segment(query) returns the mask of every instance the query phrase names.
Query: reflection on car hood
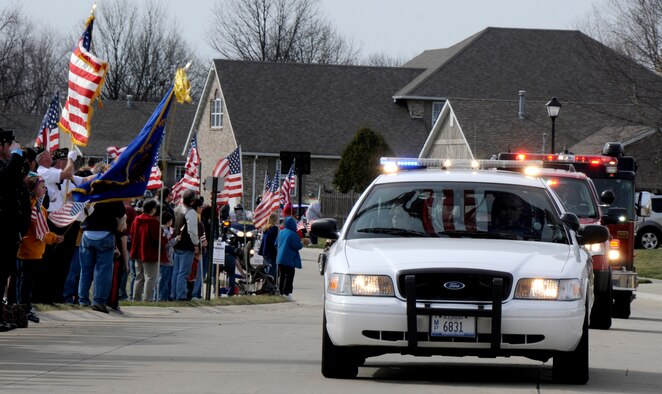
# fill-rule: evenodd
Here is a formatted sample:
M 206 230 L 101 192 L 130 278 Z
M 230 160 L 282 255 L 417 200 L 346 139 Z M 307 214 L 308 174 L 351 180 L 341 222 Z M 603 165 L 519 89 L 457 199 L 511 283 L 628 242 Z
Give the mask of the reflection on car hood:
M 350 273 L 390 273 L 406 269 L 431 268 L 446 268 L 481 269 L 510 272 L 517 276 L 526 276 L 528 272 L 538 277 L 545 275 L 553 276 L 560 275 L 567 263 L 579 263 L 580 255 L 570 256 L 571 250 L 579 250 L 566 244 L 561 244 L 521 241 L 483 240 L 478 242 L 474 239 L 447 239 L 433 238 L 409 239 L 377 238 L 345 241 L 338 244 L 334 254 L 345 254 Z

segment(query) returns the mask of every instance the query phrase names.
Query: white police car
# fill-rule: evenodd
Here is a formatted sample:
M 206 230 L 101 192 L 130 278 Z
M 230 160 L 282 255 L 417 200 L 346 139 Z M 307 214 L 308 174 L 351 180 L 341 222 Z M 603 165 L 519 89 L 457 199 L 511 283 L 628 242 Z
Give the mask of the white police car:
M 395 172 L 379 176 L 366 190 L 351 211 L 343 228 L 338 233 L 334 219 L 321 219 L 312 224 L 312 231 L 321 237 L 338 239 L 326 253 L 324 271 L 325 294 L 323 326 L 322 373 L 327 378 L 353 378 L 367 357 L 396 353 L 420 356 L 441 355 L 490 357 L 519 355 L 543 361 L 553 357 L 553 378 L 558 381 L 581 384 L 588 381 L 588 314 L 593 300 L 591 256 L 582 245 L 606 241 L 609 235 L 606 227 L 588 224 L 579 231 L 579 221 L 574 214 L 565 211 L 559 199 L 540 178 L 479 167 L 508 165 L 502 161 L 460 163 L 468 169 L 455 169 L 453 162 L 428 159 L 399 160 L 383 158 L 382 162 Z M 398 171 L 404 165 L 414 166 L 416 170 Z

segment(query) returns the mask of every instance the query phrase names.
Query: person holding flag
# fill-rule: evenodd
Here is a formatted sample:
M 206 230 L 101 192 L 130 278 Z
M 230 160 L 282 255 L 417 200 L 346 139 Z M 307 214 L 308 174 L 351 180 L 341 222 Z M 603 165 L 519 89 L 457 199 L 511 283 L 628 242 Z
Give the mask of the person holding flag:
M 43 264 L 42 259 L 46 245 L 57 244 L 61 243 L 64 239 L 63 235 L 58 235 L 50 231 L 47 222 L 47 211 L 42 205 L 43 200 L 46 193 L 46 189 L 44 181 L 37 173 L 31 172 L 28 176 L 26 182 L 27 188 L 30 194 L 32 207 L 31 220 L 30 226 L 27 234 L 22 241 L 17 254 L 17 267 L 18 271 L 17 284 L 17 303 L 27 305 L 27 319 L 38 324 L 39 320 L 31 306 L 32 298 L 32 293 L 36 274 L 39 266 Z

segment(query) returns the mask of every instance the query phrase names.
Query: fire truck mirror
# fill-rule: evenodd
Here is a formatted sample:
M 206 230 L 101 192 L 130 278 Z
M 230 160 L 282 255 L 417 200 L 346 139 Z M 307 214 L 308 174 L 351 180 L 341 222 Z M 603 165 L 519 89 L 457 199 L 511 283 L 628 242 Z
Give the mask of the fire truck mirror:
M 611 190 L 606 190 L 601 193 L 601 202 L 604 204 L 608 205 L 612 204 L 615 199 L 615 195 L 613 191 Z
M 640 192 L 638 198 L 636 206 L 637 210 L 636 214 L 641 217 L 649 217 L 651 213 L 652 209 L 652 201 L 651 196 L 649 192 Z

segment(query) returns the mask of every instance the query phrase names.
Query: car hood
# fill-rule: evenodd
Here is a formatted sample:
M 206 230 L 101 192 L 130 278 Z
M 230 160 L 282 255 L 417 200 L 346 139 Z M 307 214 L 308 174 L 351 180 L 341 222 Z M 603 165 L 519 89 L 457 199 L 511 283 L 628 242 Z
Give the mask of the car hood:
M 568 263 L 580 263 L 579 248 L 564 244 L 524 241 L 485 240 L 465 239 L 448 239 L 376 238 L 343 241 L 336 245 L 333 255 L 344 255 L 349 272 L 366 274 L 389 273 L 410 269 L 441 268 L 459 268 L 491 270 L 509 272 L 516 276 L 526 276 L 529 272 L 537 277 L 543 275 L 555 276 L 562 274 Z

